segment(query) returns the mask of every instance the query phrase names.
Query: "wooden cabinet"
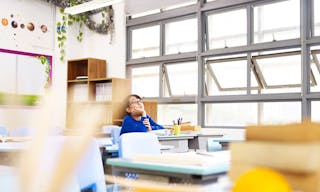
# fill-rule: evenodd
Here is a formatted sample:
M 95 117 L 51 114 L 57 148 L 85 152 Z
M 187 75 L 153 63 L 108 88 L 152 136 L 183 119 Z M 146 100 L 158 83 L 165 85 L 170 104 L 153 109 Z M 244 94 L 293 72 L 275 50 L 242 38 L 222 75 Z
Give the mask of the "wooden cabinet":
M 119 125 L 119 119 L 122 119 L 125 114 L 126 97 L 131 93 L 131 84 L 129 80 L 120 78 L 106 78 L 106 61 L 92 58 L 83 58 L 85 59 L 68 60 L 67 85 L 67 114 L 66 129 L 75 129 L 85 125 L 88 126 L 89 121 L 89 126 L 99 131 L 103 125 L 111 125 L 109 124 Z
M 144 106 L 145 109 L 148 115 L 150 115 L 153 120 L 157 122 L 157 101 L 145 100 L 143 100 Z

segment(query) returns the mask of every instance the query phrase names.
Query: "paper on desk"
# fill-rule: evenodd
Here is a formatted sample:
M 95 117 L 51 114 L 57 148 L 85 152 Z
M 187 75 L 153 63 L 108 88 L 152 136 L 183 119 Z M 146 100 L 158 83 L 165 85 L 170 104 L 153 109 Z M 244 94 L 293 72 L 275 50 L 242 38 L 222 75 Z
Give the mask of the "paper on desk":
M 187 153 L 165 153 L 158 155 L 150 155 L 144 154 L 136 155 L 136 156 L 132 158 L 132 160 L 148 162 L 153 163 L 163 163 L 168 164 L 187 165 L 206 166 L 219 163 L 229 163 L 230 161 L 230 152 L 228 151 L 218 151 L 220 152 L 202 153 L 189 152 Z
M 160 129 L 158 130 L 152 130 L 151 133 L 153 133 L 159 136 L 166 136 L 170 135 L 170 130 L 166 129 Z

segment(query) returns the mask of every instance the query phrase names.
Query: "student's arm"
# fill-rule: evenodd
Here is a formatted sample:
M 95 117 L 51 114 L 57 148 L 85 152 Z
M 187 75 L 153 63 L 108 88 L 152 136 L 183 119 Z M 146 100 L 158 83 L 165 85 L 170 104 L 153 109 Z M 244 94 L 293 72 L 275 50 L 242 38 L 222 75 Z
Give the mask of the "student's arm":
M 164 129 L 164 127 L 158 124 L 148 115 L 146 116 L 148 117 L 152 130 Z
M 125 116 L 122 123 L 122 127 L 121 130 L 120 135 L 126 133 L 131 132 L 131 130 L 130 130 L 132 126 L 132 122 L 130 120 L 128 116 Z

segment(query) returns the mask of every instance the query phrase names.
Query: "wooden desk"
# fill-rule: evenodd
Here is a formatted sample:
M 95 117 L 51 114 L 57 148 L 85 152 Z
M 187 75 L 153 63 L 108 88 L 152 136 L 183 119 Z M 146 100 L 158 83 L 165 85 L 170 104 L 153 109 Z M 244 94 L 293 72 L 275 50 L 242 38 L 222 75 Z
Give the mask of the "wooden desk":
M 202 154 L 192 153 L 180 153 L 176 154 L 168 153 L 157 156 L 144 156 L 140 158 L 128 159 L 122 159 L 116 158 L 107 160 L 107 164 L 112 166 L 112 174 L 118 176 L 122 176 L 135 179 L 140 179 L 155 180 L 170 183 L 182 183 L 203 184 L 215 182 L 219 176 L 224 175 L 229 168 L 230 160 L 230 155 L 229 151 L 221 151 L 218 152 Z M 172 155 L 176 156 L 175 161 L 172 161 Z M 202 160 L 199 164 L 196 162 L 198 159 Z M 185 163 L 189 160 L 190 164 Z M 195 163 L 190 162 L 194 160 Z
M 16 164 L 16 160 L 19 159 L 20 152 L 25 149 L 26 149 L 29 142 L 0 142 L 0 165 L 7 165 L 11 166 Z

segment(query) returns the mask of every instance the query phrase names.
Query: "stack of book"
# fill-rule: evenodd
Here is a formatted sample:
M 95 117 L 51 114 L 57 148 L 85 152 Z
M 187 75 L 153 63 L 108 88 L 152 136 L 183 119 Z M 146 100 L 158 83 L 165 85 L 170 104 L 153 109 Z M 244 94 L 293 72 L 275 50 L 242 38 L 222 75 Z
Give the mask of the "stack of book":
M 284 175 L 288 182 L 289 182 L 293 189 L 305 192 L 320 192 L 320 123 L 304 122 L 300 124 L 294 124 L 274 126 L 248 126 L 246 132 L 246 142 L 232 143 L 230 147 L 231 153 L 231 165 L 229 173 L 229 176 L 232 181 L 236 181 L 237 178 L 245 172 L 253 168 L 260 167 L 265 167 L 273 169 Z

